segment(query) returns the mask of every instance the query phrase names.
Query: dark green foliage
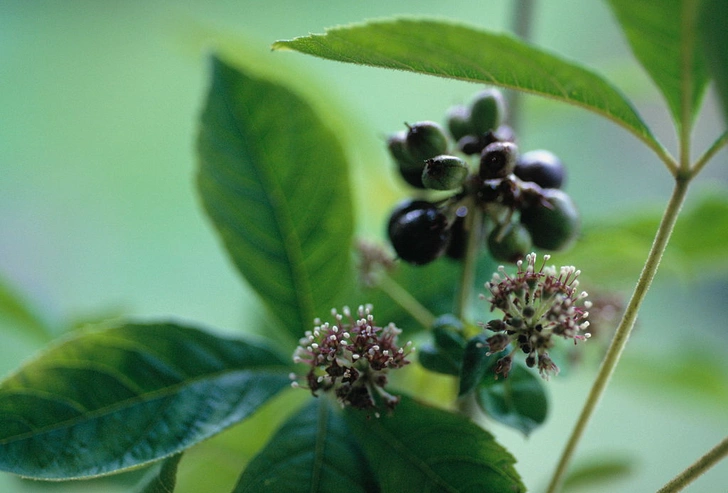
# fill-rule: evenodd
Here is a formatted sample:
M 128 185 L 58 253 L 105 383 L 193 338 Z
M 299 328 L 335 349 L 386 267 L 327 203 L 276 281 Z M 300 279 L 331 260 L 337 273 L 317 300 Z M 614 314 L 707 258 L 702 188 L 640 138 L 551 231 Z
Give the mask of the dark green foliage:
M 346 161 L 343 150 L 335 134 L 305 101 L 284 87 L 239 71 L 218 59 L 212 59 L 212 81 L 202 116 L 198 140 L 199 167 L 198 186 L 204 206 L 234 263 L 292 339 L 297 339 L 316 317 L 329 312 L 336 294 L 348 283 L 352 283 L 350 251 L 353 231 L 353 219 Z
M 47 350 L 0 385 L 0 470 L 40 479 L 62 479 L 97 476 L 145 464 L 179 452 L 244 419 L 289 383 L 290 362 L 264 346 L 216 336 L 192 328 L 169 324 L 126 324 L 106 329 L 82 332 Z

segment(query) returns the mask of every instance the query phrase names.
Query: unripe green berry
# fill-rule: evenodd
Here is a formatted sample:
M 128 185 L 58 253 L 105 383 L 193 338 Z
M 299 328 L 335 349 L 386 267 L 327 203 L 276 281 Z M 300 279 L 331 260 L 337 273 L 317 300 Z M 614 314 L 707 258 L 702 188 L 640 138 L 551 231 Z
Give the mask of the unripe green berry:
M 493 142 L 485 147 L 482 152 L 480 162 L 479 175 L 482 179 L 487 180 L 497 178 L 503 178 L 514 171 L 515 166 L 518 153 L 517 146 L 510 142 Z
M 401 169 L 412 169 L 422 165 L 414 160 L 407 149 L 407 145 L 406 140 L 407 132 L 401 131 L 390 136 L 387 141 L 387 146 L 390 153 Z
M 470 135 L 475 133 L 471 124 L 470 108 L 462 105 L 452 106 L 448 111 L 446 118 L 448 130 L 456 142 L 466 135 Z
M 470 105 L 470 120 L 473 130 L 478 134 L 482 134 L 494 130 L 500 125 L 504 118 L 505 114 L 505 101 L 500 91 L 493 89 L 487 89 L 477 94 Z
M 468 175 L 469 171 L 467 163 L 458 157 L 446 155 L 440 155 L 425 161 L 425 167 L 422 176 L 422 183 L 427 188 L 435 190 L 453 190 L 460 187 Z
M 533 244 L 537 247 L 549 250 L 561 250 L 569 246 L 576 238 L 579 231 L 580 221 L 578 212 L 575 205 L 569 195 L 558 189 L 544 189 L 540 197 L 533 198 L 521 211 L 521 222 L 531 234 Z
M 406 148 L 413 161 L 422 162 L 433 157 L 447 153 L 448 141 L 443 129 L 439 124 L 429 121 L 422 121 L 414 124 L 410 126 L 406 136 Z
M 497 261 L 514 263 L 524 258 L 532 249 L 532 241 L 530 233 L 522 224 L 516 223 L 508 223 L 495 228 L 490 234 L 488 238 L 488 247 L 492 257 Z
M 400 131 L 395 134 L 390 136 L 387 141 L 388 150 L 394 159 L 401 177 L 409 184 L 413 187 L 423 189 L 422 178 L 423 171 L 425 166 L 424 161 L 417 161 L 412 158 L 407 148 L 406 131 Z

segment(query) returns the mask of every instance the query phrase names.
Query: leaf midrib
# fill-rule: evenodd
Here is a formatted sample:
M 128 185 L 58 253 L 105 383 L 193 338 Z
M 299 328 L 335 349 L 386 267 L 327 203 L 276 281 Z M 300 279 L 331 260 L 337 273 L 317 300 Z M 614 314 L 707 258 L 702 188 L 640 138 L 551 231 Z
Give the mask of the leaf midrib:
M 251 159 L 251 164 L 273 213 L 276 218 L 274 226 L 290 261 L 285 266 L 289 271 L 294 284 L 293 290 L 299 309 L 296 314 L 302 327 L 305 323 L 304 314 L 311 315 L 314 310 L 311 290 L 306 273 L 303 268 L 303 261 L 304 257 L 301 244 L 294 227 L 292 219 L 287 208 L 274 206 L 277 204 L 282 205 L 287 203 L 280 185 L 275 179 L 272 173 L 266 172 L 265 168 L 258 165 L 259 160 Z M 248 149 L 257 151 L 257 147 L 248 145 L 247 135 L 242 131 L 242 126 L 233 110 L 234 106 L 230 98 L 230 94 L 226 85 L 222 91 L 223 100 L 227 113 L 234 125 L 236 133 Z M 290 233 L 287 237 L 284 228 Z M 257 158 L 259 153 L 255 152 Z

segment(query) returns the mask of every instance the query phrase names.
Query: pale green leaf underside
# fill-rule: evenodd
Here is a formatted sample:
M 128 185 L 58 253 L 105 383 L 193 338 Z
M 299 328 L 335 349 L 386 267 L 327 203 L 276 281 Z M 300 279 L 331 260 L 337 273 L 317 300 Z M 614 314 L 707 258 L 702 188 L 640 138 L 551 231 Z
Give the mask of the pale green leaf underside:
M 675 122 L 682 125 L 683 115 L 683 91 L 690 91 L 689 97 L 684 100 L 690 104 L 686 116 L 692 120 L 697 110 L 699 103 L 709 79 L 702 52 L 702 45 L 698 39 L 697 22 L 698 0 L 653 0 L 649 1 L 625 0 L 607 0 L 623 29 L 634 55 L 646 70 L 665 98 Z M 692 122 L 683 122 L 688 125 Z
M 370 413 L 354 410 L 347 412 L 347 422 L 360 444 L 379 481 L 382 492 L 471 492 L 510 493 L 526 491 L 514 467 L 515 460 L 490 434 L 463 416 L 426 406 L 403 396 L 393 413 L 382 413 L 381 418 L 374 418 Z
M 63 479 L 97 476 L 140 465 L 177 453 L 243 419 L 288 384 L 288 364 L 269 349 L 238 340 L 225 339 L 191 328 L 170 324 L 128 324 L 105 330 L 83 332 L 43 353 L 0 384 L 0 470 L 38 479 Z
M 337 404 L 325 397 L 313 400 L 283 426 L 249 465 L 244 472 L 235 488 L 233 493 L 252 493 L 272 491 L 284 491 L 289 493 L 323 491 L 330 493 L 364 493 L 370 491 L 378 491 L 374 478 L 360 450 L 352 438 Z
M 198 140 L 199 167 L 198 186 L 204 206 L 234 263 L 295 341 L 310 327 L 314 318 L 330 312 L 332 300 L 349 281 L 350 248 L 353 231 L 353 217 L 345 154 L 335 135 L 303 100 L 283 86 L 245 74 L 217 59 L 213 59 L 212 81 L 202 117 Z
M 631 105 L 617 89 L 600 76 L 583 67 L 506 35 L 490 33 L 460 24 L 438 20 L 414 18 L 398 18 L 389 20 L 380 20 L 329 29 L 325 34 L 316 34 L 278 42 L 273 45 L 274 49 L 290 49 L 328 59 L 346 62 L 408 71 L 479 83 L 491 84 L 544 96 L 582 107 L 606 117 L 626 128 L 655 149 L 662 149 Z

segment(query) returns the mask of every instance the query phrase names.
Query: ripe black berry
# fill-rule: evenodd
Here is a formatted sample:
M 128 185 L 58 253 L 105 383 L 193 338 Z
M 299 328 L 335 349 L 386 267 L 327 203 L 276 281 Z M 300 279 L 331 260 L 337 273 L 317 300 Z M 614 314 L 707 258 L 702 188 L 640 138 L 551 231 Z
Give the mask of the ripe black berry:
M 517 146 L 509 142 L 493 142 L 485 147 L 482 152 L 480 161 L 479 176 L 485 180 L 497 178 L 503 178 L 512 172 L 515 166 L 517 155 Z
M 527 152 L 518 158 L 513 173 L 522 180 L 535 183 L 543 188 L 561 188 L 565 179 L 565 169 L 563 164 L 559 158 L 548 150 L 536 150 Z
M 446 250 L 450 237 L 450 233 L 446 216 L 432 203 L 421 200 L 408 200 L 399 204 L 392 213 L 388 225 L 388 234 L 393 247 L 399 257 L 406 262 L 418 265 L 426 264 L 440 257 Z

